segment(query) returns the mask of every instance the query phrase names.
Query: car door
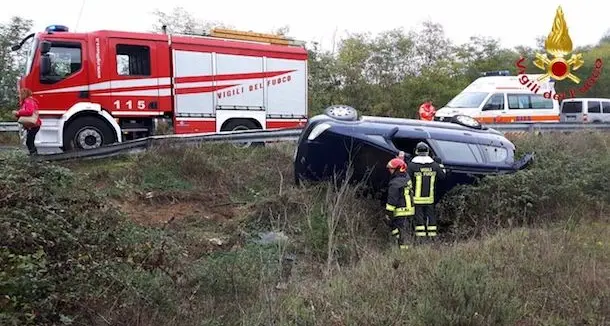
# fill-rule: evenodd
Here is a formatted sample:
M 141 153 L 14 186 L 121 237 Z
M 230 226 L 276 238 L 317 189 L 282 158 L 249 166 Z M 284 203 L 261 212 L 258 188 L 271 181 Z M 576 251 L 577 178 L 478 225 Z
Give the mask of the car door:
M 507 122 L 505 118 L 506 113 L 505 98 L 505 93 L 493 93 L 481 108 L 480 118 L 480 122 L 485 123 L 503 123 Z
M 506 118 L 508 123 L 515 122 L 524 122 L 531 121 L 532 112 L 531 105 L 531 99 L 530 94 L 522 93 L 508 93 L 507 96 L 508 112 Z
M 589 122 L 598 123 L 602 122 L 601 118 L 602 112 L 601 106 L 601 102 L 597 100 L 587 100 L 587 119 Z
M 583 122 L 583 101 L 577 100 L 564 100 L 561 105 L 560 122 Z
M 601 118 L 602 122 L 606 123 L 610 123 L 610 101 L 602 101 L 601 103 L 602 107 L 602 111 Z

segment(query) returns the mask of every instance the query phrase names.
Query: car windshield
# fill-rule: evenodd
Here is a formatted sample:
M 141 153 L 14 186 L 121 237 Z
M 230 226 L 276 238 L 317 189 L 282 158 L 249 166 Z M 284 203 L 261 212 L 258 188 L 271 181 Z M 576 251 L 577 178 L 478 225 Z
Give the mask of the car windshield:
M 33 38 L 30 42 L 30 46 L 26 55 L 25 75 L 29 74 L 32 68 L 33 62 L 34 56 L 35 58 L 36 48 L 38 43 L 38 39 L 37 38 Z
M 485 92 L 464 92 L 459 94 L 450 101 L 445 107 L 452 108 L 478 108 L 489 93 Z

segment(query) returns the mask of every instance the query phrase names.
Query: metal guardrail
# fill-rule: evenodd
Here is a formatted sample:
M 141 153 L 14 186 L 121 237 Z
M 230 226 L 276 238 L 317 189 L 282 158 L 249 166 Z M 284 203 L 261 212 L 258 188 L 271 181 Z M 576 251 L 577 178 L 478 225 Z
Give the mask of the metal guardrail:
M 515 132 L 522 131 L 520 132 L 547 131 L 564 131 L 587 130 L 610 130 L 610 123 L 586 123 L 588 124 L 580 123 L 507 123 L 505 124 L 485 124 L 485 126 L 502 132 L 508 132 L 510 131 Z M 0 132 L 17 132 L 21 129 L 17 122 L 0 122 Z M 189 138 L 194 136 L 190 135 L 171 135 L 173 136 Z M 217 134 L 224 134 L 221 132 Z
M 230 143 L 296 141 L 300 137 L 302 129 L 262 130 L 253 130 L 199 134 L 179 134 L 154 136 L 110 145 L 95 149 L 53 154 L 45 154 L 37 156 L 38 161 L 61 161 L 75 159 L 98 159 L 144 151 L 163 144 L 170 145 L 174 144 L 192 146 L 207 142 L 226 142 Z M 524 123 L 520 124 L 489 124 L 484 126 L 503 132 L 524 132 L 549 131 L 564 132 L 588 130 L 595 130 L 610 131 L 610 124 L 551 123 Z M 9 128 L 14 125 L 19 130 L 18 123 L 0 123 L 0 128 Z
M 610 123 L 586 123 L 588 124 L 580 123 L 522 123 L 518 124 L 485 124 L 486 127 L 503 132 L 525 132 L 548 131 L 564 132 L 569 131 L 595 130 L 610 131 Z
M 62 161 L 74 159 L 84 160 L 85 159 L 97 159 L 132 153 L 145 151 L 156 146 L 177 144 L 181 146 L 191 146 L 209 142 L 220 142 L 239 143 L 250 142 L 254 143 L 259 142 L 297 141 L 301 133 L 301 129 L 282 129 L 280 130 L 251 130 L 231 132 L 221 132 L 213 134 L 161 135 L 113 144 L 99 148 L 94 149 L 53 154 L 40 155 L 35 158 L 39 161 Z
M 19 132 L 20 128 L 19 124 L 16 122 L 0 122 L 0 132 Z

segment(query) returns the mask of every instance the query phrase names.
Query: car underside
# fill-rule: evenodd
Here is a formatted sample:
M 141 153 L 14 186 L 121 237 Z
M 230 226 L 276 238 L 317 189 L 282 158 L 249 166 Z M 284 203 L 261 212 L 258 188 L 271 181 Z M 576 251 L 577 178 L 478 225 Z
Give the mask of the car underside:
M 438 183 L 435 192 L 438 201 L 448 191 L 459 184 L 471 184 L 478 178 L 488 175 L 513 173 L 525 168 L 532 162 L 533 153 L 527 154 L 519 160 L 514 160 L 514 145 L 499 132 L 484 127 L 466 118 L 458 117 L 450 122 L 439 122 L 380 117 L 358 117 L 353 108 L 344 106 L 333 106 L 326 109 L 325 113 L 311 118 L 300 137 L 294 158 L 295 179 L 297 183 L 326 181 L 330 180 L 343 181 L 348 174 L 350 183 L 363 183 L 367 192 L 380 196 L 384 194 L 389 177 L 385 164 L 391 159 L 397 156 L 400 151 L 404 151 L 407 159 L 413 154 L 416 143 L 423 142 L 428 144 L 431 150 L 430 156 L 443 163 L 448 171 L 447 177 Z

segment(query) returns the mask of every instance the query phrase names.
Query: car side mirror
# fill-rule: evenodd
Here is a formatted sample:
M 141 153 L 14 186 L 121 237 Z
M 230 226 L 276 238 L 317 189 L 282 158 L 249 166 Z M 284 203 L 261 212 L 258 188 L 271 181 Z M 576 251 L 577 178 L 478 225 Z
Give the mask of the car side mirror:
M 49 52 L 51 48 L 51 42 L 47 41 L 42 41 L 40 45 L 40 53 L 44 55 L 45 54 Z
M 50 73 L 51 69 L 51 62 L 50 58 L 48 54 L 45 54 L 41 56 L 40 63 L 40 73 L 41 77 L 47 76 Z

